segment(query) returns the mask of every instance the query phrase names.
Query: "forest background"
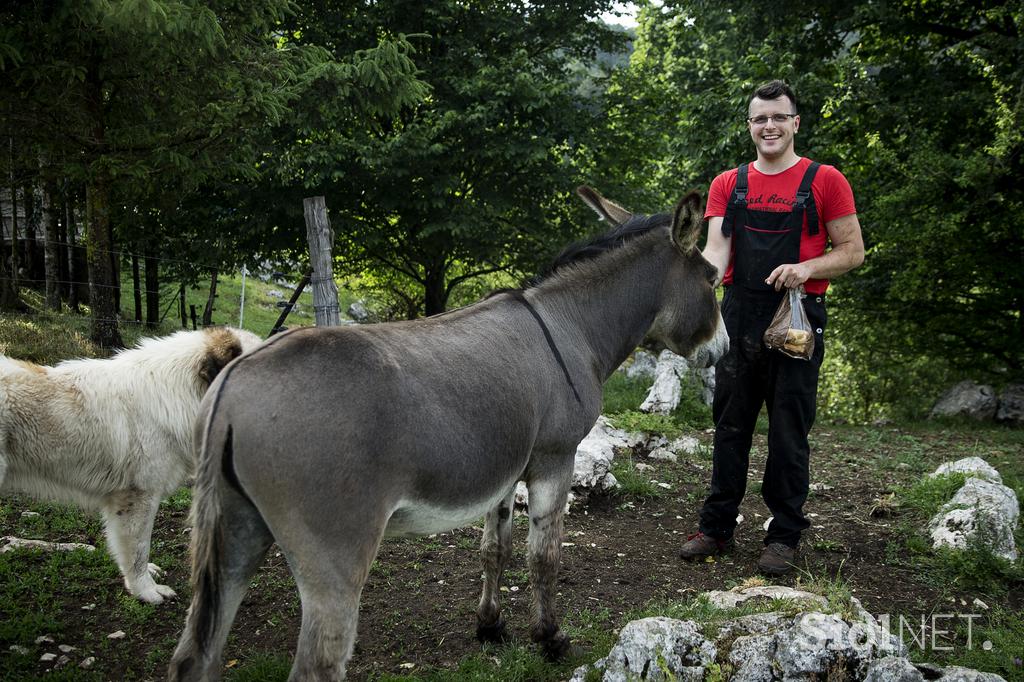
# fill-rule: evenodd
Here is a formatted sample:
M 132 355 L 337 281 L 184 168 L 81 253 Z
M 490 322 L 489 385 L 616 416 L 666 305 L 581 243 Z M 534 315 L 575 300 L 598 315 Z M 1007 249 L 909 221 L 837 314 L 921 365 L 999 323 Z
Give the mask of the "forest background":
M 962 376 L 1000 385 L 1024 379 L 1024 252 L 1021 113 L 1024 100 L 1024 0 L 932 3 L 925 0 L 637 3 L 637 27 L 627 30 L 598 19 L 613 3 L 603 0 L 532 2 L 272 0 L 195 2 L 190 0 L 23 1 L 0 7 L 0 179 L 7 205 L 0 273 L 0 313 L 7 320 L 70 308 L 88 320 L 94 343 L 116 348 L 132 318 L 154 330 L 179 288 L 202 286 L 240 271 L 277 271 L 296 281 L 307 266 L 302 197 L 324 195 L 335 232 L 335 271 L 342 286 L 365 297 L 382 320 L 436 314 L 538 272 L 566 243 L 601 229 L 572 191 L 585 183 L 639 212 L 664 211 L 689 188 L 706 189 L 716 174 L 753 157 L 745 122 L 747 98 L 757 84 L 776 77 L 790 82 L 800 96 L 798 153 L 839 167 L 854 188 L 867 250 L 866 265 L 834 282 L 830 293 L 829 348 L 819 401 L 827 417 L 855 422 L 921 417 L 943 389 Z

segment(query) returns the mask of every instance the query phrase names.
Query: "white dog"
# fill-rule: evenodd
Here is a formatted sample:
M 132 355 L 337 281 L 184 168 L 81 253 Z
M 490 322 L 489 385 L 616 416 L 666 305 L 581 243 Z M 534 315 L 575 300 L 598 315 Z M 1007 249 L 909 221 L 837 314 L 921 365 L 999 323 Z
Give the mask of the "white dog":
M 42 499 L 74 503 L 88 509 L 99 509 L 104 517 L 109 550 L 119 566 L 128 591 L 145 602 L 159 603 L 176 595 L 170 587 L 154 582 L 163 571 L 148 561 L 153 524 L 160 502 L 184 483 L 194 472 L 193 425 L 203 396 L 213 378 L 230 361 L 259 344 L 261 339 L 249 332 L 226 328 L 214 328 L 201 331 L 181 331 L 166 337 L 149 339 L 108 359 L 70 360 L 51 368 L 0 356 L 0 491 L 21 492 Z

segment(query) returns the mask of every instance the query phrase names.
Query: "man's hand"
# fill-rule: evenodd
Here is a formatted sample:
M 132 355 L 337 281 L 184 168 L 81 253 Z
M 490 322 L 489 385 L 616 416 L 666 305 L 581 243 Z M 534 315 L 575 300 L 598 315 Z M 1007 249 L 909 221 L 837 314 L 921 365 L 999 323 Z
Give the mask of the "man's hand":
M 783 264 L 774 269 L 765 281 L 777 291 L 783 288 L 792 289 L 804 284 L 810 278 L 812 273 L 810 268 L 804 263 L 799 263 L 795 264 Z

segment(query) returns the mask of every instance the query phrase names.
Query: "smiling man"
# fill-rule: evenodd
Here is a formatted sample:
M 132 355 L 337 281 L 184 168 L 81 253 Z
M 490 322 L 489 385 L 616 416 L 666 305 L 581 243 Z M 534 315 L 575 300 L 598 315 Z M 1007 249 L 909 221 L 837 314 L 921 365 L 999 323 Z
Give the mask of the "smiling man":
M 793 570 L 801 532 L 809 526 L 802 510 L 809 488 L 809 447 L 807 437 L 815 418 L 818 376 L 824 352 L 825 296 L 830 280 L 861 264 L 865 253 L 851 187 L 839 170 L 797 155 L 793 145 L 801 124 L 795 94 L 787 84 L 776 79 L 758 88 L 750 99 L 746 122 L 757 153 L 756 161 L 722 173 L 711 183 L 705 216 L 710 223 L 704 257 L 716 266 L 725 289 L 721 311 L 730 337 L 730 351 L 716 364 L 716 387 L 713 406 L 715 433 L 711 490 L 700 513 L 700 529 L 680 549 L 684 560 L 702 559 L 731 550 L 739 505 L 745 493 L 750 449 L 756 420 L 763 405 L 769 418 L 768 453 L 761 494 L 773 517 L 766 534 L 758 568 L 768 575 L 783 575 Z M 805 307 L 816 334 L 812 360 L 794 359 L 766 347 L 761 339 L 787 289 L 800 287 L 806 289 Z

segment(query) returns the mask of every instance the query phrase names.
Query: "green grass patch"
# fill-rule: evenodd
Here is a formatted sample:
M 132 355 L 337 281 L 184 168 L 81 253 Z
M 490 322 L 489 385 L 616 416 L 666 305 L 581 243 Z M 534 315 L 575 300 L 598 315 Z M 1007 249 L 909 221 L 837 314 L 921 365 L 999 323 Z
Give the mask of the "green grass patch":
M 651 385 L 651 380 L 646 377 L 629 378 L 624 372 L 616 371 L 605 383 L 603 389 L 603 407 L 602 411 L 606 414 L 616 414 L 635 410 L 641 405 L 647 394 Z
M 897 528 L 898 539 L 890 548 L 889 555 L 895 563 L 911 563 L 920 569 L 930 582 L 938 587 L 955 587 L 992 595 L 1003 595 L 1016 585 L 1024 583 L 1024 558 L 1012 562 L 994 554 L 980 535 L 975 536 L 965 549 L 941 548 L 933 549 L 931 540 L 927 533 L 927 524 L 963 485 L 967 477 L 964 473 L 952 473 L 931 477 L 925 477 L 908 487 L 896 491 L 896 497 L 910 514 Z M 910 553 L 910 557 L 901 556 L 905 547 Z M 1018 527 L 1017 536 L 1019 542 L 1022 529 Z
M 904 508 L 911 511 L 921 520 L 926 520 L 934 516 L 945 503 L 949 501 L 964 484 L 966 477 L 963 473 L 951 473 L 938 476 L 923 478 L 907 488 L 897 491 L 896 498 L 901 501 Z
M 291 658 L 283 655 L 260 654 L 245 662 L 231 667 L 225 675 L 225 679 L 229 682 L 282 682 L 288 678 L 292 664 Z
M 626 453 L 621 453 L 612 461 L 611 472 L 615 477 L 619 485 L 613 492 L 619 496 L 647 500 L 661 497 L 666 491 L 653 482 L 648 473 L 637 470 L 631 457 Z
M 651 434 L 660 434 L 671 440 L 680 436 L 683 432 L 682 428 L 673 420 L 671 416 L 645 413 L 636 411 L 627 411 L 609 415 L 609 420 L 618 429 L 630 432 L 641 432 Z

